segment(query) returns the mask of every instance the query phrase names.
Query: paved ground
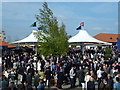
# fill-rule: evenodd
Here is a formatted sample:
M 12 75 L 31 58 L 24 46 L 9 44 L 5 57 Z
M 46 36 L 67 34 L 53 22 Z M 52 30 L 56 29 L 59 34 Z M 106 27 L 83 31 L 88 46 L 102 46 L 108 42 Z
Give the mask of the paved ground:
M 61 86 L 63 87 L 63 90 L 88 90 L 83 88 L 82 88 L 78 86 L 79 82 L 78 83 L 78 78 L 76 81 L 76 87 L 71 89 L 70 86 L 70 84 Z M 45 88 L 45 90 L 58 90 L 56 87 L 52 86 L 49 88 Z M 96 86 L 95 87 L 96 89 L 94 90 L 97 90 L 97 82 L 95 82 Z
M 85 89 L 84 89 L 78 86 L 79 82 L 78 83 L 78 79 L 76 79 L 76 87 L 71 89 L 70 86 L 70 84 L 66 85 L 65 84 L 61 87 L 64 88 L 61 90 L 87 90 Z M 49 87 L 50 88 L 46 87 L 45 86 L 45 90 L 58 90 L 57 87 L 53 86 Z M 96 86 L 95 86 L 97 89 L 97 82 L 95 82 Z M 19 80 L 18 83 L 19 84 L 21 84 Z M 96 88 L 95 90 L 97 90 Z M 33 80 L 32 79 L 32 81 L 33 81 Z

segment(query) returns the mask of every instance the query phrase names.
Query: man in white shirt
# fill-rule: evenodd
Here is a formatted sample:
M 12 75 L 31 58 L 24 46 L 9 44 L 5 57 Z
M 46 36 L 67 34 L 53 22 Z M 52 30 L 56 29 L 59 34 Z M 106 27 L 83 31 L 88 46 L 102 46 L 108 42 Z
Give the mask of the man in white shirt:
M 97 75 L 98 85 L 98 89 L 100 86 L 102 74 L 101 68 L 100 66 L 98 71 L 97 69 Z
M 75 86 L 74 83 L 75 85 L 74 81 L 75 83 L 74 75 L 75 77 L 74 68 L 75 67 L 71 67 L 71 69 L 69 75 L 70 75 L 71 87 L 72 88 Z

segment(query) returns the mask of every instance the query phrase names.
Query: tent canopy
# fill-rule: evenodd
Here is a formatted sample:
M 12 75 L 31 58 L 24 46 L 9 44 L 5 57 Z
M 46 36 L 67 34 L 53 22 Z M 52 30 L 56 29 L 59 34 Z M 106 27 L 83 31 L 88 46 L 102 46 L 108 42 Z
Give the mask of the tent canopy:
M 72 37 L 67 41 L 70 43 L 97 43 L 110 44 L 110 43 L 105 42 L 98 40 L 94 38 L 90 35 L 88 33 L 86 30 L 79 30 L 79 33 Z
M 94 38 L 90 35 L 88 33 L 86 30 L 80 30 L 78 34 L 72 37 L 67 41 L 70 43 L 100 43 L 110 45 L 112 44 L 105 42 L 98 40 Z M 33 43 L 38 41 L 34 34 L 35 33 L 39 30 L 33 30 L 32 33 L 25 38 L 21 40 L 13 42 L 11 43 Z
M 15 44 L 18 43 L 34 43 L 38 42 L 38 40 L 35 36 L 34 34 L 38 32 L 38 30 L 33 30 L 32 33 L 25 38 L 21 40 L 13 42 L 11 42 Z M 42 35 L 46 35 L 43 33 L 42 31 Z M 42 40 L 39 42 L 44 42 Z M 42 39 L 42 36 L 41 37 Z
M 37 32 L 37 30 L 33 30 L 32 33 L 25 38 L 21 40 L 13 42 L 14 43 L 20 43 L 33 42 L 37 42 L 37 39 L 34 35 L 35 32 Z

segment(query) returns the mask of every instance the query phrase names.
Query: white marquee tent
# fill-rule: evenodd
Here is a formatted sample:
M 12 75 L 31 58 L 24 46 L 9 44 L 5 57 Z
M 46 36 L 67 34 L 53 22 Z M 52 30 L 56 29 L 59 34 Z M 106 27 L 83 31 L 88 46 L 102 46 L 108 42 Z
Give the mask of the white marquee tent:
M 87 46 L 83 43 L 91 43 L 98 44 L 109 45 L 113 45 L 110 43 L 104 42 L 96 39 L 94 38 L 90 35 L 88 33 L 86 30 L 79 30 L 79 33 L 72 37 L 67 41 L 70 43 L 79 43 L 80 46 L 81 44 L 82 52 L 83 54 L 84 52 L 84 46 Z
M 76 42 L 81 43 L 96 43 L 107 44 L 107 45 L 111 43 L 109 43 L 98 40 L 94 38 L 90 35 L 88 33 L 86 30 L 79 30 L 79 33 L 72 37 L 67 41 L 70 43 L 78 43 Z
M 94 38 L 90 35 L 88 33 L 86 30 L 79 30 L 79 33 L 72 37 L 67 41 L 70 43 L 98 43 L 108 45 L 110 45 L 110 43 L 105 42 L 98 40 Z M 21 40 L 13 42 L 11 43 L 18 44 L 23 43 L 21 44 L 25 43 L 23 44 L 28 43 L 36 43 L 37 42 L 37 38 L 35 37 L 34 33 L 38 31 L 39 30 L 33 30 L 32 33 L 25 38 Z
M 38 31 L 37 30 L 33 30 L 32 33 L 25 38 L 21 40 L 13 42 L 11 42 L 15 44 L 18 43 L 36 43 L 37 42 L 37 38 L 35 37 L 34 33 Z

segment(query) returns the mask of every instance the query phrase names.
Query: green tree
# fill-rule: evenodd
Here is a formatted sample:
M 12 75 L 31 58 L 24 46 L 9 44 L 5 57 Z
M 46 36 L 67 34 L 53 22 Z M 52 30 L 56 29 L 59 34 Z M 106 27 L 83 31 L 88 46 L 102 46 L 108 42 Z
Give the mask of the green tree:
M 54 16 L 52 11 L 48 6 L 46 2 L 44 2 L 43 5 L 43 9 L 39 9 L 40 11 L 39 15 L 36 15 L 37 22 L 39 23 L 39 28 L 41 29 L 42 27 L 42 30 L 37 32 L 35 35 L 37 37 L 40 47 L 38 51 L 38 53 L 45 55 L 43 56 L 52 55 L 57 55 L 55 56 L 65 55 L 67 53 L 68 49 L 68 38 L 67 34 L 65 30 L 65 26 L 62 22 L 61 26 L 58 25 L 58 22 L 56 17 Z M 42 41 L 44 42 L 41 42 Z
M 111 54 L 112 52 L 113 51 L 109 48 L 106 48 L 105 51 L 106 54 Z
M 105 51 L 105 57 L 106 61 L 108 58 L 113 58 L 111 56 L 112 50 L 110 48 L 106 48 Z

